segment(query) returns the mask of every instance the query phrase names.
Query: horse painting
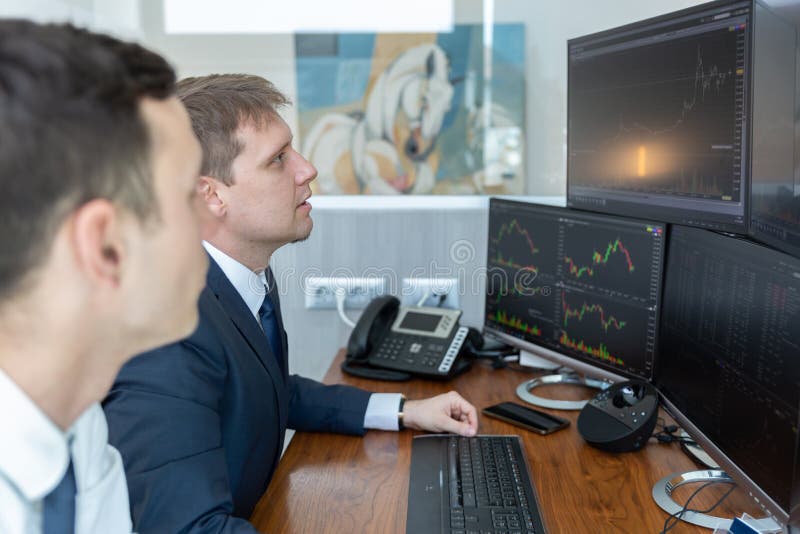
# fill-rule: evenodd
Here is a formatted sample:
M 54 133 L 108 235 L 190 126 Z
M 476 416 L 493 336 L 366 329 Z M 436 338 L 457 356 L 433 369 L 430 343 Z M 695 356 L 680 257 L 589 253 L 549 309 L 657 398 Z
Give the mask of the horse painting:
M 524 32 L 521 25 L 497 25 L 497 34 L 504 37 L 502 50 L 493 51 L 495 79 L 484 80 L 483 45 L 480 25 L 458 25 L 448 34 L 380 34 L 339 35 L 332 38 L 309 36 L 298 45 L 298 80 L 301 151 L 318 169 L 318 177 L 312 186 L 319 194 L 377 194 L 381 195 L 498 193 L 519 194 L 522 187 L 522 122 L 524 115 Z
M 363 113 L 344 114 L 330 113 L 323 116 L 313 125 L 303 144 L 304 155 L 319 169 L 318 185 L 324 193 L 422 194 L 431 192 L 434 185 L 438 158 L 434 153 L 445 114 L 450 110 L 454 87 L 448 77 L 448 60 L 443 50 L 435 44 L 424 44 L 408 49 L 393 60 L 377 79 L 367 96 Z

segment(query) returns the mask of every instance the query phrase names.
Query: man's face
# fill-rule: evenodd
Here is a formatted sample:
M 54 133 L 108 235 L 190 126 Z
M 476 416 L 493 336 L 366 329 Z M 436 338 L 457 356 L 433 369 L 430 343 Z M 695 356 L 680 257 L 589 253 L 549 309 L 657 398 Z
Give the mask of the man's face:
M 317 172 L 313 166 L 292 148 L 292 135 L 288 126 L 280 117 L 274 116 L 260 128 L 250 124 L 240 126 L 237 135 L 244 148 L 232 163 L 233 184 L 219 191 L 227 205 L 227 222 L 229 229 L 243 245 L 256 247 L 269 253 L 285 244 L 305 239 L 309 236 L 313 225 L 310 215 L 311 207 L 307 200 L 311 196 L 310 183 L 316 178 Z
M 201 199 L 197 189 L 201 159 L 201 148 L 193 133 L 187 112 L 177 97 L 166 100 L 145 99 L 139 108 L 149 129 L 151 140 L 151 165 L 158 208 L 158 217 L 141 225 L 139 231 L 134 233 L 128 290 L 132 294 L 129 317 L 135 329 L 141 329 L 142 338 L 152 341 L 153 346 L 177 340 L 190 334 L 196 326 L 198 318 L 197 300 L 205 282 L 208 260 L 201 243 L 201 227 L 207 208 Z

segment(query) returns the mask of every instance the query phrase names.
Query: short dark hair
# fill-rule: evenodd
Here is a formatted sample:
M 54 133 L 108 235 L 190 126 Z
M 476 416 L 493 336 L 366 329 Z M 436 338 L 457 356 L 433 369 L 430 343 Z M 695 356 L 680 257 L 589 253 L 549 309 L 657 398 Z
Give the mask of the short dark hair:
M 260 127 L 277 116 L 279 108 L 289 104 L 290 100 L 270 82 L 259 76 L 243 74 L 215 74 L 206 76 L 185 78 L 177 83 L 177 94 L 184 104 L 190 116 L 194 132 L 202 147 L 203 157 L 201 174 L 213 177 L 229 185 L 233 183 L 232 170 L 233 161 L 243 148 L 236 134 L 239 127 L 248 122 Z
M 0 200 L 0 300 L 7 298 L 19 289 L 28 274 L 42 263 L 51 246 L 56 231 L 69 214 L 90 200 L 104 198 L 132 211 L 142 222 L 158 212 L 150 163 L 151 146 L 147 125 L 140 113 L 139 103 L 144 96 L 163 100 L 174 93 L 175 72 L 162 57 L 136 44 L 80 29 L 70 25 L 43 25 L 24 20 L 0 19 L 0 179 L 4 188 Z

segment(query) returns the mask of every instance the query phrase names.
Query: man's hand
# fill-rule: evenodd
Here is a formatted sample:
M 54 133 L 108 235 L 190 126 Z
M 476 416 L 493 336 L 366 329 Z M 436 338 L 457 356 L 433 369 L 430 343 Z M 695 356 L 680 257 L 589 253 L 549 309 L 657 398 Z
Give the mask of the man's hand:
M 409 400 L 405 402 L 403 410 L 403 424 L 408 428 L 438 432 L 446 432 L 468 436 L 476 435 L 478 424 L 477 413 L 475 407 L 454 391 L 450 392 L 426 399 L 413 401 Z

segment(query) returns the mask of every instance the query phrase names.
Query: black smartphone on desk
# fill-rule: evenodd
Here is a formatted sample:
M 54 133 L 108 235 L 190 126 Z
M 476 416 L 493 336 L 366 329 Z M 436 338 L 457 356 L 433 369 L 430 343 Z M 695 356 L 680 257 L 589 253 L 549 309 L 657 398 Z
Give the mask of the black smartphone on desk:
M 503 402 L 483 409 L 482 413 L 490 417 L 496 418 L 517 426 L 536 432 L 543 435 L 551 433 L 563 428 L 569 425 L 569 420 L 565 419 L 513 402 Z

